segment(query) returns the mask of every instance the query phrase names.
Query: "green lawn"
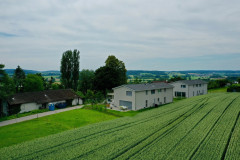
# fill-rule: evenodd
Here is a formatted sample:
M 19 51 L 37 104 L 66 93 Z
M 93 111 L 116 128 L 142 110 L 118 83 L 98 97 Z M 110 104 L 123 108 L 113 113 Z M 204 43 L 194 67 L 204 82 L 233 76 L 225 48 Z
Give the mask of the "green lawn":
M 210 89 L 209 88 L 208 93 L 216 93 L 223 92 L 227 92 L 227 87 L 224 87 L 224 88 Z
M 125 111 L 127 112 L 121 111 L 117 111 L 109 109 L 104 109 L 105 107 L 105 105 L 101 104 L 97 104 L 99 105 L 94 105 L 93 107 L 90 105 L 86 105 L 82 108 L 90 110 L 94 110 L 105 113 L 106 114 L 112 115 L 118 117 L 133 116 L 134 116 L 143 110 L 137 111 Z
M 0 127 L 0 148 L 11 145 L 45 136 L 58 133 L 64 131 L 75 128 L 98 122 L 109 120 L 117 118 L 117 116 L 112 115 L 99 112 L 98 111 L 81 109 L 76 109 L 78 110 L 73 110 L 60 113 L 27 121 L 19 123 L 6 126 Z

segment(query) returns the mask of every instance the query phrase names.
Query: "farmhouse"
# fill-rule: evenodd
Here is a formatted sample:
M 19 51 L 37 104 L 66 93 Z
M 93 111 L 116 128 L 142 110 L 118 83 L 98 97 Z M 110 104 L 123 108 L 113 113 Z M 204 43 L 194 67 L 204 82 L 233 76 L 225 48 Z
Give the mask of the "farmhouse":
M 176 97 L 185 97 L 187 98 L 200 95 L 207 94 L 207 87 L 208 83 L 202 80 L 180 80 L 182 81 L 178 81 L 171 83 L 174 86 L 173 91 L 173 96 Z
M 58 103 L 65 103 L 68 105 L 73 105 L 82 104 L 82 100 L 73 90 L 69 89 L 61 89 L 59 90 L 50 90 L 35 92 L 18 93 L 14 95 L 8 99 L 6 105 L 4 105 L 3 109 L 3 113 L 7 115 L 9 114 L 18 113 L 28 112 L 28 111 L 40 109 L 47 108 L 49 103 L 57 104 Z
M 169 103 L 173 101 L 173 86 L 169 84 L 165 83 L 150 83 L 148 84 L 130 84 L 124 85 L 114 88 L 113 89 L 114 93 L 113 94 L 113 104 L 115 107 L 124 106 L 128 107 L 129 110 L 137 110 L 158 105 Z

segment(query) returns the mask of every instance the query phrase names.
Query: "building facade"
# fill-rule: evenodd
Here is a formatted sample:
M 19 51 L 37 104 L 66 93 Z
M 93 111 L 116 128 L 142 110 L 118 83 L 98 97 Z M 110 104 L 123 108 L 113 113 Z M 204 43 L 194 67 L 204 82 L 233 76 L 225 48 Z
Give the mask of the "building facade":
M 206 81 L 200 80 L 180 80 L 182 81 L 177 81 L 170 84 L 174 86 L 173 91 L 173 96 L 176 97 L 185 97 L 187 98 L 195 96 L 207 94 L 208 83 Z
M 47 108 L 49 105 L 49 103 L 56 104 L 64 103 L 69 106 L 74 105 L 83 104 L 82 98 L 77 95 L 73 90 L 69 89 L 61 89 L 59 90 L 49 90 L 36 92 L 32 92 L 18 93 L 14 95 L 8 99 L 6 105 L 4 106 L 3 113 L 6 115 L 12 114 L 16 114 L 16 112 L 20 113 L 27 112 L 44 108 Z
M 113 100 L 113 105 L 116 107 L 124 106 L 128 107 L 129 110 L 139 110 L 144 108 L 153 107 L 157 105 L 159 105 L 173 102 L 173 86 L 166 83 L 152 83 L 148 84 L 131 84 L 119 86 L 120 87 L 113 88 L 114 93 L 113 94 L 114 99 Z

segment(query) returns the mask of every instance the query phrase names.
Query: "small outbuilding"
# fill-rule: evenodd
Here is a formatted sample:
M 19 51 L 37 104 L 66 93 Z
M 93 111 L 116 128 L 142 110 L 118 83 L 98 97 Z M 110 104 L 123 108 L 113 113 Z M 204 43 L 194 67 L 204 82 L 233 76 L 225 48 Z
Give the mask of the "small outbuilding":
M 75 93 L 72 89 L 61 89 L 59 90 L 48 90 L 44 91 L 32 92 L 18 93 L 12 96 L 7 100 L 7 104 L 3 108 L 3 113 L 6 115 L 18 113 L 28 112 L 34 110 L 47 108 L 49 103 L 57 104 L 62 103 L 64 103 L 69 106 L 72 105 L 76 105 L 81 104 L 83 103 L 82 98 Z

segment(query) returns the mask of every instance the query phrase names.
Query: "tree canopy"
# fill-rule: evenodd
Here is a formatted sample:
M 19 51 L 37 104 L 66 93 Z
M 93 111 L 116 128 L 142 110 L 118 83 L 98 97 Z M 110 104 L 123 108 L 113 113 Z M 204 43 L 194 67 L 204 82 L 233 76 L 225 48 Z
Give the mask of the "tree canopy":
M 95 71 L 95 75 L 94 82 L 95 89 L 101 91 L 106 92 L 106 90 L 110 90 L 113 88 L 123 84 L 126 84 L 127 82 L 126 70 L 125 65 L 122 61 L 118 60 L 115 56 L 111 55 L 110 55 L 105 62 L 105 66 L 103 66 L 99 68 Z
M 83 94 L 86 94 L 87 92 L 87 90 L 93 90 L 93 83 L 95 75 L 94 71 L 92 70 L 84 69 L 80 72 L 79 81 L 79 90 L 83 92 Z
M 79 51 L 75 49 L 74 51 L 68 50 L 63 53 L 61 61 L 61 69 L 60 67 L 61 75 L 61 81 L 64 86 L 64 88 L 71 88 L 75 90 L 76 91 L 77 89 L 79 77 L 79 69 L 80 63 L 79 61 L 80 57 L 80 53 Z
M 13 78 L 16 88 L 16 92 L 22 92 L 23 90 L 23 85 L 25 77 L 25 73 L 21 67 L 19 66 L 18 65 L 14 72 Z
M 24 91 L 27 92 L 40 91 L 44 90 L 44 86 L 42 78 L 38 75 L 34 74 L 28 74 L 24 81 Z
M 0 64 L 0 101 L 3 100 L 7 99 L 7 98 L 15 93 L 15 87 L 14 82 L 5 72 L 3 68 L 4 68 L 4 65 L 2 64 Z

